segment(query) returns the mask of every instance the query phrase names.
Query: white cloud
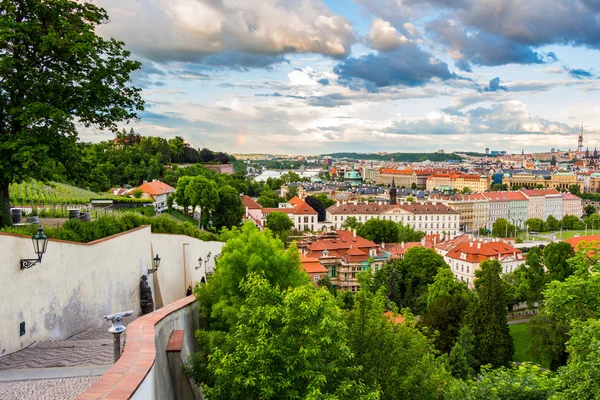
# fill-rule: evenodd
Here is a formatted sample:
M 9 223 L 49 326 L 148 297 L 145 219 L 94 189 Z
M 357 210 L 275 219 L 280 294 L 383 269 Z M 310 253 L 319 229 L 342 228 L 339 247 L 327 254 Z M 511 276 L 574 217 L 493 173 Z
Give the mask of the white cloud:
M 378 18 L 372 21 L 370 32 L 366 39 L 369 46 L 378 51 L 391 51 L 395 50 L 401 46 L 410 43 L 410 40 L 400 33 L 388 22 L 382 19 Z M 412 25 L 408 26 L 412 28 Z

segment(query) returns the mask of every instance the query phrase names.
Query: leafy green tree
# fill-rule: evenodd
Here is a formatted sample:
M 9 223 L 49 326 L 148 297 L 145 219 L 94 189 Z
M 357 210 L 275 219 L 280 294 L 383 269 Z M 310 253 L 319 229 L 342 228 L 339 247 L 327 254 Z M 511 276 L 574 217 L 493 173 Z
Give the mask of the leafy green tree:
M 326 211 L 325 207 L 321 201 L 315 197 L 313 196 L 307 196 L 304 200 L 307 204 L 313 208 L 318 214 L 318 222 L 322 222 L 326 220 Z
M 205 396 L 211 399 L 260 399 L 303 398 L 353 398 L 376 399 L 376 394 L 352 376 L 356 374 L 351 362 L 353 357 L 347 336 L 347 328 L 342 319 L 342 312 L 337 306 L 333 297 L 326 290 L 316 290 L 309 284 L 287 289 L 280 289 L 258 273 L 251 273 L 241 284 L 240 289 L 245 298 L 237 314 L 237 322 L 225 336 L 225 344 L 214 348 L 206 366 L 213 379 L 209 382 L 201 382 Z M 201 330 L 197 335 L 204 335 Z
M 492 228 L 492 235 L 496 237 L 504 237 L 502 238 L 510 237 L 514 237 L 516 233 L 516 226 L 510 223 L 506 219 L 500 218 L 494 222 Z
M 530 231 L 545 232 L 549 231 L 549 227 L 547 223 L 543 220 L 539 218 L 530 218 L 525 221 L 525 224 Z
M 441 256 L 430 249 L 422 247 L 412 247 L 405 254 L 403 260 L 393 260 L 385 264 L 380 270 L 375 273 L 374 280 L 375 281 L 374 290 L 378 290 L 381 287 L 385 288 L 385 292 L 389 300 L 394 302 L 400 308 L 408 307 L 416 313 L 425 312 L 427 301 L 427 291 L 428 285 L 432 283 L 440 268 L 449 268 Z
M 216 207 L 214 218 L 215 227 L 220 230 L 223 227 L 230 228 L 234 226 L 238 226 L 241 224 L 244 213 L 244 208 L 237 190 L 231 186 L 226 185 L 219 188 L 219 201 Z
M 383 243 L 396 243 L 399 235 L 398 226 L 395 222 L 389 220 L 371 219 L 358 228 L 357 233 L 359 236 L 372 241 L 378 244 Z
M 474 355 L 480 365 L 490 364 L 494 367 L 505 366 L 509 364 L 514 352 L 514 344 L 506 320 L 505 294 L 500 276 L 502 268 L 498 260 L 492 259 L 480 263 L 480 269 L 475 271 L 476 278 L 474 283 L 477 293 L 478 301 L 474 302 L 466 320 L 475 337 L 475 348 Z
M 555 231 L 560 229 L 561 225 L 560 226 L 560 221 L 556 219 L 553 215 L 549 215 L 546 221 L 548 225 L 548 229 L 552 231 Z
M 472 193 L 472 190 L 468 187 L 464 187 L 461 192 L 463 194 L 468 194 Z
M 525 299 L 522 293 L 519 289 L 520 282 L 519 281 L 520 275 L 516 275 L 514 271 L 513 272 L 507 273 L 502 274 L 501 279 L 503 287 L 505 299 L 505 303 L 509 311 L 513 311 L 514 306 L 521 302 Z
M 449 354 L 448 360 L 451 372 L 454 377 L 460 379 L 465 380 L 469 379 L 472 375 L 472 371 L 468 364 L 466 354 L 461 344 L 457 342 L 452 348 Z
M 487 367 L 482 368 L 482 372 L 475 380 L 457 381 L 444 392 L 444 399 L 453 400 L 477 400 L 481 399 L 496 400 L 548 400 L 556 393 L 560 386 L 560 380 L 549 372 L 528 364 L 524 364 L 513 368 L 503 368 L 494 369 Z
M 133 190 L 132 193 L 133 197 L 137 199 L 141 198 L 143 195 L 143 191 L 139 189 L 135 189 L 137 190 Z
M 585 207 L 584 206 L 584 211 L 586 216 L 589 217 L 595 214 L 596 214 L 596 207 L 590 204 Z
M 491 186 L 491 191 L 507 191 L 508 189 L 508 185 L 504 184 L 494 184 L 492 185 Z
M 397 222 L 398 230 L 398 235 L 397 242 L 419 242 L 425 236 L 425 232 L 421 231 L 415 231 L 411 226 L 407 224 L 403 224 L 402 222 Z
M 569 187 L 569 192 L 574 195 L 578 195 L 580 193 L 581 189 L 579 185 L 574 184 Z
M 565 215 L 561 221 L 561 226 L 562 224 L 563 229 L 572 230 L 580 230 L 585 228 L 585 224 L 581 221 L 579 217 L 572 215 Z
M 292 199 L 294 197 L 298 196 L 298 187 L 296 186 L 288 186 L 287 189 L 286 196 L 286 200 L 288 201 Z
M 518 278 L 519 283 L 517 289 L 521 298 L 525 299 L 529 307 L 533 307 L 534 303 L 538 303 L 542 301 L 543 297 L 543 293 L 547 279 L 543 263 L 543 257 L 542 250 L 537 247 L 533 247 L 527 254 L 526 259 L 526 263 L 520 266 L 515 270 L 515 274 Z
M 442 295 L 435 298 L 427 307 L 427 312 L 421 317 L 420 325 L 427 328 L 431 332 L 438 332 L 434 340 L 437 349 L 443 353 L 449 353 L 452 349 L 456 341 L 463 317 L 468 305 L 468 298 L 461 293 L 450 295 Z
M 560 367 L 566 364 L 568 356 L 566 349 L 566 344 L 568 340 L 569 325 L 565 321 L 558 320 L 542 310 L 539 314 L 530 319 L 528 326 L 530 345 L 528 352 L 537 360 L 541 361 L 542 365 L 546 365 L 552 370 L 556 370 Z
M 266 227 L 272 231 L 277 234 L 281 234 L 282 232 L 290 230 L 294 226 L 293 222 L 287 214 L 280 212 L 272 212 L 267 215 L 266 223 Z
M 417 184 L 413 182 L 412 184 L 411 182 L 411 188 L 412 190 L 416 190 L 417 188 Z
M 443 296 L 447 296 L 460 295 L 466 298 L 470 298 L 473 294 L 465 283 L 457 280 L 452 272 L 449 268 L 439 268 L 437 273 L 434 278 L 434 281 L 428 287 L 427 303 L 428 307 L 436 298 Z
M 304 181 L 307 180 L 303 178 L 298 174 L 292 171 L 288 171 L 288 172 L 281 175 L 280 178 L 284 184 L 293 183 Z
M 320 194 L 309 196 L 312 197 L 313 197 L 320 201 L 323 205 L 325 209 L 326 209 L 335 204 L 335 203 L 332 199 L 328 197 L 326 193 L 318 193 Z
M 575 252 L 572 246 L 566 242 L 554 242 L 556 243 L 551 243 L 544 247 L 543 258 L 544 264 L 548 272 L 548 277 L 550 281 L 556 280 L 563 281 L 568 277 L 573 274 L 574 270 L 572 266 L 569 264 L 568 260 L 574 256 Z
M 198 226 L 200 229 L 204 228 L 202 216 L 203 214 L 207 216 L 209 220 L 213 211 L 219 203 L 219 191 L 216 182 L 208 179 L 202 176 L 195 176 L 190 181 L 185 190 L 186 197 L 188 198 L 193 210 L 197 206 L 201 208 L 201 213 Z
M 191 203 L 187 192 L 187 188 L 191 181 L 192 177 L 188 176 L 183 176 L 177 181 L 177 185 L 175 195 L 175 200 L 179 206 L 184 207 L 184 213 L 188 216 L 188 208 Z
M 587 224 L 589 228 L 596 229 L 600 228 L 600 214 L 595 213 L 595 210 L 594 213 L 588 216 L 584 219 L 585 224 Z
M 362 224 L 359 224 L 356 218 L 357 217 L 347 217 L 342 226 L 342 228 L 347 229 L 356 229 Z
M 173 195 L 168 195 L 166 203 L 167 203 L 167 208 L 170 212 L 173 209 L 174 197 Z
M 265 188 L 261 191 L 260 195 L 257 200 L 257 203 L 266 208 L 277 208 L 279 203 L 285 202 L 285 199 L 279 197 L 276 192 L 272 190 L 265 186 Z
M 381 399 L 434 399 L 439 398 L 440 391 L 450 379 L 449 373 L 441 360 L 434 357 L 432 344 L 422 333 L 415 329 L 412 315 L 409 310 L 404 311 L 404 322 L 399 324 L 388 315 L 383 315 L 387 310 L 387 301 L 383 293 L 373 294 L 361 288 L 355 296 L 354 307 L 347 315 L 348 334 L 349 344 L 355 355 L 355 363 L 361 367 L 359 374 L 366 384 L 379 390 Z
M 117 123 L 137 119 L 136 111 L 144 109 L 139 89 L 129 86 L 130 74 L 142 66 L 139 62 L 128 59 L 130 53 L 124 49 L 124 44 L 113 39 L 104 39 L 94 33 L 97 26 L 109 20 L 105 10 L 91 3 L 71 0 L 58 0 L 50 2 L 39 0 L 0 0 L 0 11 L 0 120 L 0 191 L 3 196 L 1 208 L 10 209 L 9 184 L 31 178 L 43 179 L 48 166 L 58 162 L 64 165 L 72 164 L 78 157 L 76 124 L 117 131 Z M 6 223 L 6 218 L 1 218 L 0 223 Z
M 292 244 L 289 249 L 285 250 L 282 242 L 274 238 L 269 231 L 261 232 L 251 223 L 245 223 L 242 228 L 234 228 L 221 234 L 222 238 L 227 243 L 223 247 L 214 274 L 209 280 L 209 284 L 198 286 L 196 292 L 202 317 L 203 324 L 213 330 L 226 330 L 235 325 L 237 318 L 237 312 L 245 297 L 239 290 L 239 285 L 247 274 L 251 272 L 261 273 L 274 286 L 278 286 L 283 289 L 310 283 L 307 275 L 301 268 L 297 248 Z

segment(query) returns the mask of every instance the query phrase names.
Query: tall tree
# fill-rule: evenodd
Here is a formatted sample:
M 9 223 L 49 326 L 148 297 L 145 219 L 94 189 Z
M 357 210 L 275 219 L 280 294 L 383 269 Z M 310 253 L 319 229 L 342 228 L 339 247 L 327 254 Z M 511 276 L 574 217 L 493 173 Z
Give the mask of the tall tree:
M 543 257 L 542 250 L 537 247 L 533 247 L 527 254 L 525 263 L 515 270 L 515 274 L 518 278 L 519 284 L 518 289 L 519 295 L 525 299 L 530 307 L 533 307 L 534 303 L 538 303 L 542 301 L 543 297 L 543 293 L 547 279 L 543 263 Z
M 0 190 L 3 196 L 2 208 L 10 208 L 8 185 L 29 178 L 44 178 L 44 167 L 57 161 L 68 165 L 77 153 L 75 149 L 77 134 L 76 123 L 101 129 L 117 130 L 117 123 L 137 119 L 136 111 L 144 109 L 139 89 L 129 86 L 130 74 L 140 68 L 141 63 L 127 59 L 130 53 L 124 49 L 124 44 L 113 39 L 103 39 L 95 33 L 95 27 L 109 20 L 105 10 L 91 3 L 71 0 L 0 0 L 0 128 Z
M 305 202 L 313 208 L 318 214 L 318 222 L 322 222 L 326 220 L 326 212 L 325 208 L 323 204 L 320 200 L 313 196 L 308 196 L 305 198 Z
M 198 228 L 204 228 L 203 215 L 207 217 L 210 221 L 211 213 L 216 207 L 219 201 L 219 191 L 216 182 L 208 179 L 202 176 L 196 176 L 191 179 L 185 190 L 185 193 L 193 209 L 197 206 L 199 206 L 201 210 Z
M 189 185 L 191 181 L 192 177 L 188 176 L 183 176 L 177 181 L 177 185 L 175 195 L 174 193 L 176 204 L 184 208 L 184 213 L 187 215 L 190 204 L 189 194 L 186 190 Z
M 272 212 L 267 215 L 266 227 L 275 233 L 279 234 L 292 228 L 294 224 L 287 214 L 280 212 Z
M 475 288 L 478 296 L 478 300 L 471 309 L 467 319 L 469 326 L 475 337 L 475 349 L 474 356 L 479 361 L 479 365 L 491 364 L 494 368 L 510 364 L 514 351 L 514 344 L 506 320 L 506 310 L 504 290 L 500 276 L 502 268 L 498 260 L 491 259 L 481 263 L 480 269 L 476 270 Z
M 378 244 L 383 243 L 397 243 L 399 233 L 398 226 L 395 222 L 389 220 L 371 219 L 358 228 L 357 233 L 359 236 L 372 241 Z
M 515 236 L 516 232 L 516 226 L 511 223 L 505 219 L 501 218 L 495 221 L 492 227 L 492 235 L 498 237 L 503 237 L 503 238 Z
M 563 281 L 568 277 L 573 274 L 574 270 L 572 266 L 569 264 L 568 260 L 574 256 L 575 252 L 572 246 L 566 242 L 558 242 L 554 243 L 551 243 L 544 247 L 543 256 L 544 264 L 548 271 L 548 276 L 550 281 L 556 280 Z
M 226 185 L 219 188 L 219 201 L 216 207 L 214 217 L 214 224 L 217 229 L 221 229 L 223 227 L 230 228 L 240 225 L 244 214 L 244 208 L 237 190 L 231 186 Z

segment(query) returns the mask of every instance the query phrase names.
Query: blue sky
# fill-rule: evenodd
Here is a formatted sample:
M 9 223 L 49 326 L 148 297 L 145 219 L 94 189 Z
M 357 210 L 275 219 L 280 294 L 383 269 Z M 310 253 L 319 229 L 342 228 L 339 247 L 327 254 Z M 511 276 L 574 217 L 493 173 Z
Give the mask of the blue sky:
M 135 1 L 95 0 L 109 12 L 110 22 L 97 28 L 101 35 L 124 41 L 134 57 L 142 62 L 144 67 L 133 75 L 133 84 L 142 88 L 147 107 L 133 128 L 143 135 L 182 136 L 193 145 L 221 151 L 253 153 L 308 154 L 342 151 L 482 151 L 487 148 L 517 152 L 575 148 L 582 120 L 586 146 L 600 148 L 600 4 L 595 0 L 417 0 L 264 0 L 256 3 L 245 0 L 143 0 Z M 85 131 L 81 139 L 97 141 L 109 139 L 108 133 Z

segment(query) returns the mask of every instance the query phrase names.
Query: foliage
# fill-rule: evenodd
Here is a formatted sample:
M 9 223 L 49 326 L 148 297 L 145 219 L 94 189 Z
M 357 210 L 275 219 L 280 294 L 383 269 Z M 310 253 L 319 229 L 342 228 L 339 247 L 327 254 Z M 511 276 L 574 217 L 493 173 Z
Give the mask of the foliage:
M 508 189 L 508 185 L 504 184 L 492 184 L 491 187 L 491 191 L 507 191 Z
M 326 209 L 335 204 L 335 202 L 324 193 L 320 193 L 315 195 L 309 196 L 315 198 L 321 202 L 325 208 Z
M 224 227 L 228 228 L 228 229 L 241 224 L 244 213 L 244 208 L 237 190 L 231 186 L 225 185 L 220 188 L 218 193 L 219 201 L 215 209 L 214 222 L 215 227 L 219 230 Z
M 588 216 L 584 219 L 585 224 L 587 224 L 588 228 L 597 229 L 600 227 L 600 214 L 595 213 L 595 210 L 594 213 Z
M 438 332 L 434 340 L 437 349 L 443 353 L 450 353 L 457 338 L 464 314 L 468 306 L 468 298 L 461 293 L 450 295 L 442 295 L 435 298 L 428 304 L 427 311 L 421 318 L 420 325 L 427 328 L 431 332 Z
M 588 217 L 593 215 L 596 214 L 596 207 L 590 204 L 585 207 L 584 208 L 585 215 Z
M 492 228 L 492 235 L 496 237 L 501 237 L 505 238 L 510 237 L 514 237 L 516 234 L 516 230 L 517 230 L 516 226 L 510 223 L 506 219 L 500 218 L 494 222 Z
M 549 215 L 547 218 L 546 222 L 549 230 L 554 231 L 559 230 L 561 226 L 560 221 L 556 219 L 553 215 Z
M 393 260 L 387 263 L 379 270 L 374 274 L 374 281 L 373 290 L 378 290 L 383 287 L 389 300 L 395 303 L 399 309 L 407 307 L 417 313 L 425 311 L 427 298 L 427 291 L 428 285 L 432 283 L 440 268 L 449 268 L 441 256 L 434 252 L 433 250 L 422 247 L 412 247 L 405 254 L 403 260 Z
M 130 74 L 142 66 L 139 62 L 128 59 L 130 53 L 124 49 L 124 44 L 113 39 L 104 39 L 95 33 L 95 27 L 109 20 L 106 11 L 91 3 L 68 0 L 58 0 L 50 3 L 39 0 L 1 0 L 0 25 L 3 29 L 0 33 L 0 94 L 0 154 L 0 187 L 4 195 L 3 207 L 10 208 L 8 184 L 31 178 L 48 178 L 51 170 L 59 164 L 71 175 L 76 171 L 64 168 L 78 156 L 74 146 L 77 140 L 76 122 L 84 126 L 116 130 L 116 123 L 137 118 L 136 111 L 144 109 L 139 89 L 129 86 Z
M 258 198 L 257 203 L 266 208 L 277 208 L 279 203 L 284 203 L 286 200 L 278 196 L 276 192 L 272 190 L 267 187 L 265 187 Z
M 168 211 L 172 211 L 173 210 L 174 196 L 172 195 L 168 195 L 166 202 L 167 203 L 167 207 Z
M 503 368 L 494 369 L 484 366 L 479 376 L 473 381 L 456 381 L 446 392 L 444 398 L 450 400 L 477 400 L 481 399 L 492 400 L 547 400 L 558 390 L 560 381 L 550 373 L 539 368 L 525 363 L 525 364 L 511 368 Z
M 205 226 L 202 216 L 207 217 L 209 221 L 219 201 L 219 191 L 216 182 L 208 179 L 203 176 L 196 176 L 191 179 L 185 189 L 185 194 L 193 211 L 197 205 L 201 210 L 201 215 L 199 219 L 199 227 Z
M 456 279 L 450 268 L 439 268 L 437 273 L 434 278 L 434 280 L 428 287 L 427 303 L 428 307 L 436 298 L 443 296 L 447 296 L 460 295 L 469 298 L 474 294 L 468 288 L 467 284 Z
M 295 225 L 288 215 L 282 212 L 272 212 L 267 215 L 266 222 L 266 227 L 271 230 L 275 233 L 280 234 L 285 231 L 289 230 Z
M 520 297 L 526 301 L 529 307 L 532 307 L 536 302 L 540 302 L 543 297 L 543 293 L 547 279 L 544 268 L 542 250 L 537 247 L 533 247 L 527 254 L 526 259 L 526 263 L 518 267 L 514 272 L 519 282 L 517 289 Z
M 137 199 L 141 198 L 143 194 L 143 191 L 139 189 L 136 189 L 132 191 L 132 193 L 133 197 Z
M 421 231 L 415 231 L 411 226 L 407 224 L 403 224 L 402 222 L 398 222 L 398 235 L 397 242 L 419 242 L 425 235 L 425 233 Z
M 221 235 L 226 242 L 216 266 L 214 275 L 208 280 L 210 284 L 198 286 L 196 294 L 199 302 L 204 324 L 213 330 L 217 329 L 226 330 L 237 323 L 237 312 L 245 298 L 239 291 L 239 285 L 247 274 L 251 272 L 261 273 L 273 286 L 278 286 L 283 289 L 309 283 L 308 275 L 301 269 L 297 248 L 292 244 L 288 250 L 284 250 L 283 242 L 274 238 L 269 229 L 262 233 L 251 223 L 246 223 L 242 227 L 224 231 Z
M 87 204 L 93 199 L 101 198 L 106 199 L 112 197 L 107 195 L 103 197 L 97 193 L 66 184 L 55 182 L 44 183 L 40 181 L 33 180 L 29 180 L 18 183 L 12 183 L 9 187 L 11 203 L 17 205 L 40 204 Z
M 287 202 L 298 195 L 298 187 L 296 186 L 288 186 L 287 189 L 285 198 Z
M 451 378 L 441 359 L 434 357 L 432 345 L 429 340 L 414 327 L 410 319 L 410 312 L 405 313 L 405 322 L 399 324 L 385 314 L 387 300 L 382 293 L 374 294 L 361 289 L 355 296 L 354 307 L 347 317 L 349 344 L 355 355 L 356 364 L 361 367 L 360 375 L 367 385 L 374 387 L 380 391 L 381 399 L 436 399 L 440 397 L 440 391 Z
M 558 320 L 542 310 L 538 315 L 530 319 L 528 325 L 529 331 L 530 345 L 528 350 L 529 354 L 536 359 L 541 361 L 543 365 L 547 366 L 552 370 L 556 370 L 561 366 L 566 364 L 568 355 L 566 351 L 566 343 L 568 339 L 569 326 L 566 322 Z
M 396 243 L 399 235 L 398 224 L 390 220 L 370 219 L 357 229 L 357 235 L 374 242 L 378 244 L 383 243 Z
M 560 226 L 561 225 L 563 229 L 572 230 L 578 230 L 585 229 L 585 224 L 581 221 L 579 217 L 572 215 L 565 215 L 560 222 Z
M 525 221 L 525 225 L 527 226 L 528 230 L 533 231 L 542 232 L 546 232 L 550 230 L 547 222 L 539 218 L 530 218 Z
M 544 247 L 543 258 L 544 264 L 548 271 L 549 280 L 552 281 L 554 280 L 563 281 L 568 277 L 573 274 L 574 270 L 572 266 L 569 264 L 568 260 L 574 256 L 575 252 L 572 246 L 566 242 L 558 242 L 554 243 L 551 243 Z
M 310 206 L 318 213 L 318 222 L 322 222 L 326 220 L 326 210 L 324 204 L 317 198 L 313 196 L 308 196 L 303 200 Z
M 505 366 L 511 361 L 514 351 L 513 343 L 506 320 L 505 294 L 500 275 L 502 271 L 501 263 L 494 259 L 490 259 L 480 264 L 480 269 L 475 271 L 476 278 L 474 283 L 478 299 L 471 308 L 466 320 L 475 337 L 475 348 L 474 355 L 480 365 L 490 364 L 494 367 Z
M 244 299 L 236 316 L 237 322 L 224 337 L 225 345 L 214 348 L 208 359 L 207 371 L 214 376 L 212 382 L 203 385 L 204 394 L 211 399 L 232 399 L 327 398 L 353 398 L 376 399 L 376 395 L 357 379 L 352 379 L 352 375 L 358 375 L 351 362 L 353 355 L 348 343 L 347 328 L 342 319 L 341 312 L 332 296 L 326 290 L 316 290 L 308 284 L 281 290 L 258 272 L 250 273 L 241 283 L 240 290 Z M 201 330 L 197 335 L 204 335 Z

